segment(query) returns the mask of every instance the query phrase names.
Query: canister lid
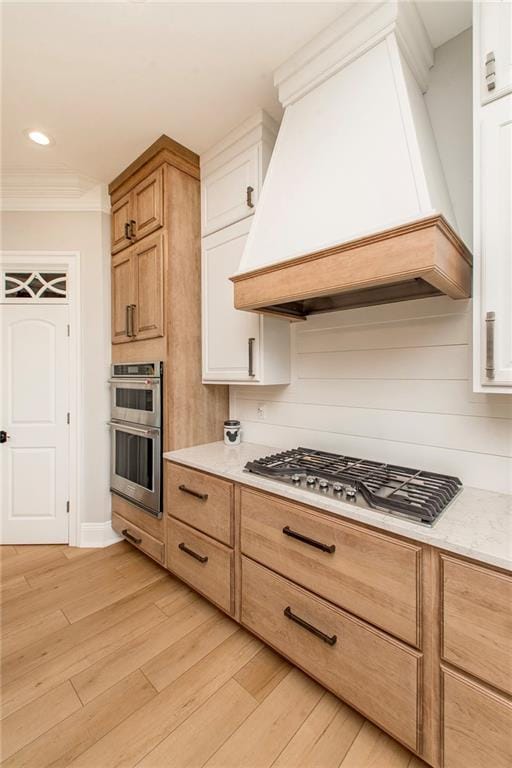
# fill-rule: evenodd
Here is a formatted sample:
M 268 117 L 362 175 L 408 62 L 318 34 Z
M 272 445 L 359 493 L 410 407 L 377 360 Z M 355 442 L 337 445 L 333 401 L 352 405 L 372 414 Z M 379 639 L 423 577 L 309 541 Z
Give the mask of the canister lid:
M 240 425 L 240 421 L 238 420 L 228 420 L 224 421 L 224 426 L 227 427 L 239 427 Z

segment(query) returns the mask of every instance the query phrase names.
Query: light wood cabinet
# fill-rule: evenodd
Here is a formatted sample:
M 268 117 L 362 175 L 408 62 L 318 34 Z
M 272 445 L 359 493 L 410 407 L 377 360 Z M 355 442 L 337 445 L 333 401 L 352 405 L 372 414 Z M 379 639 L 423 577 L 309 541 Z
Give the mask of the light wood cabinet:
M 113 257 L 111 270 L 112 316 L 112 343 L 117 344 L 132 341 L 132 309 L 137 300 L 136 278 L 134 268 L 134 262 L 131 250 L 126 250 Z
M 442 704 L 443 718 L 442 741 L 442 768 L 509 768 L 512 764 L 512 705 L 510 701 L 491 690 L 448 669 L 442 669 Z
M 442 567 L 442 655 L 445 660 L 490 684 L 512 695 L 512 578 L 505 574 L 443 556 L 441 560 Z
M 132 241 L 130 233 L 131 207 L 131 194 L 126 194 L 121 198 L 112 206 L 111 237 L 111 249 L 113 254 L 125 248 L 130 245 Z
M 162 234 L 156 234 L 116 255 L 112 261 L 112 344 L 159 337 L 164 334 L 164 302 L 163 297 L 164 271 L 164 242 Z
M 418 686 L 421 654 L 396 641 L 259 565 L 244 557 L 242 561 L 242 623 L 305 670 L 329 689 L 386 729 L 390 733 L 412 749 L 418 749 L 420 694 Z
M 140 240 L 164 225 L 164 172 L 163 168 L 159 168 L 144 179 L 132 190 L 131 197 L 132 217 L 134 221 L 134 229 L 135 239 Z
M 167 568 L 228 613 L 232 614 L 234 610 L 234 603 L 233 586 L 234 580 L 233 551 L 222 544 L 176 520 L 167 519 Z
M 127 541 L 140 549 L 146 554 L 163 565 L 164 563 L 164 544 L 141 528 L 114 512 L 112 514 L 112 528 Z
M 145 239 L 133 247 L 132 256 L 134 264 L 134 273 L 137 292 L 134 311 L 134 327 L 133 331 L 136 339 L 148 339 L 164 335 L 164 298 L 163 294 L 164 278 L 164 238 L 160 233 Z
M 115 253 L 139 241 L 164 225 L 164 168 L 160 167 L 143 179 L 129 192 L 124 195 L 112 205 L 111 233 L 111 251 Z
M 180 520 L 225 544 L 233 547 L 233 501 L 234 491 L 233 484 L 215 477 L 184 467 L 168 463 L 166 469 L 166 510 L 169 515 Z
M 241 551 L 252 558 L 330 601 L 413 645 L 420 645 L 420 619 L 419 614 L 420 596 L 419 573 L 421 561 L 421 548 L 332 518 L 299 505 L 247 489 L 241 489 Z
M 202 239 L 202 332 L 203 382 L 208 383 L 225 382 L 276 385 L 290 382 L 290 329 L 288 321 L 255 313 L 235 310 L 233 300 L 233 284 L 229 279 L 237 270 L 250 228 L 250 220 L 244 220 Z

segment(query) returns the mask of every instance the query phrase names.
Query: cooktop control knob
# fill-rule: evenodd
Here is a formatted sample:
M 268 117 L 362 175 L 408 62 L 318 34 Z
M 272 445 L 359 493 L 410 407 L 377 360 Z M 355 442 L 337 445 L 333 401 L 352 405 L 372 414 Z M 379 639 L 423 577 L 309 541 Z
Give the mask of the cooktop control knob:
M 314 485 L 316 482 L 316 478 L 313 476 L 308 476 L 307 475 L 306 480 L 307 485 Z
M 340 483 L 337 482 L 333 484 L 333 491 L 338 494 L 342 494 L 344 489 L 344 486 Z
M 354 500 L 356 497 L 356 488 L 352 486 L 347 486 L 346 489 L 346 498 L 349 500 Z
M 295 483 L 300 483 L 301 477 L 299 474 L 293 474 L 291 477 L 292 481 Z
M 319 482 L 319 485 L 320 489 L 325 490 L 328 488 L 329 484 L 327 480 L 323 479 L 322 478 Z

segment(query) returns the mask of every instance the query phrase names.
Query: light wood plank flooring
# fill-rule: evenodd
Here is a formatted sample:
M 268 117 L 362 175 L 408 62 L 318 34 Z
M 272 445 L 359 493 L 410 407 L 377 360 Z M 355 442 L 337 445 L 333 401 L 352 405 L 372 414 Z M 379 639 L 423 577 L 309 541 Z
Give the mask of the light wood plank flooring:
M 2 695 L 1 766 L 12 768 L 105 768 L 138 766 L 142 768 L 359 768 L 420 768 L 425 764 L 272 651 L 153 562 L 123 542 L 102 550 L 88 550 L 59 546 L 5 546 L 0 548 L 2 620 Z

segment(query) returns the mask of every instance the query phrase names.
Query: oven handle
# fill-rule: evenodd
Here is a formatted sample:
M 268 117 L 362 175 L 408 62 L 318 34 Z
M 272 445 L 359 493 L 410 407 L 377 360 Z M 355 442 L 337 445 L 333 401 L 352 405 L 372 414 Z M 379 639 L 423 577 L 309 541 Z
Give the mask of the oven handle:
M 147 429 L 143 428 L 136 427 L 131 425 L 122 424 L 113 422 L 107 422 L 108 427 L 120 429 L 129 432 L 134 432 L 143 434 L 147 435 L 151 435 L 158 434 L 159 430 L 154 428 Z
M 108 383 L 113 384 L 118 384 L 123 385 L 130 384 L 142 386 L 146 385 L 148 386 L 155 387 L 160 385 L 160 379 L 152 380 L 133 379 L 113 378 L 108 379 Z

